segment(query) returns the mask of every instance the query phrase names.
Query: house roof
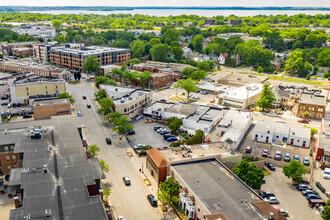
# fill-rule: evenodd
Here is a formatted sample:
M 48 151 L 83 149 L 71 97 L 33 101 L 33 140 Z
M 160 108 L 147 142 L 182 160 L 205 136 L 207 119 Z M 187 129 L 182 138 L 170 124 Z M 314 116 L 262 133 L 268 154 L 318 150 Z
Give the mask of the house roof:
M 304 104 L 317 105 L 322 106 L 326 106 L 326 98 L 324 96 L 320 95 L 314 95 L 303 93 L 300 98 L 300 103 Z
M 271 205 L 265 201 L 257 201 L 252 203 L 256 206 L 260 211 L 264 213 L 270 218 L 270 213 L 274 213 L 273 214 L 272 218 L 275 220 L 285 220 L 286 218 L 276 209 Z
M 147 155 L 149 155 L 149 156 L 155 163 L 158 167 L 160 167 L 167 166 L 167 162 L 165 158 L 163 156 L 159 151 L 157 148 L 153 148 L 151 149 L 150 149 L 146 151 Z

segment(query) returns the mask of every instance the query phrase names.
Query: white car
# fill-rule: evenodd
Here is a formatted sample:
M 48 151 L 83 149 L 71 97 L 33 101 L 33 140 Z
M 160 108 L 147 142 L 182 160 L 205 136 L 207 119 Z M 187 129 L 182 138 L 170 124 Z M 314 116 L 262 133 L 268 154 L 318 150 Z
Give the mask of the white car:
M 268 198 L 264 198 L 263 200 L 271 204 L 274 204 L 279 203 L 279 199 L 275 197 L 266 197 Z
M 273 117 L 277 117 L 277 114 L 270 112 L 272 113 L 268 113 L 268 116 Z
M 281 209 L 280 210 L 281 214 L 285 217 L 289 217 L 287 216 L 289 215 L 287 210 Z
M 118 218 L 116 219 L 120 220 L 124 220 L 124 217 L 122 216 L 118 216 Z
M 330 168 L 325 168 L 324 171 L 323 178 L 328 179 L 330 179 Z

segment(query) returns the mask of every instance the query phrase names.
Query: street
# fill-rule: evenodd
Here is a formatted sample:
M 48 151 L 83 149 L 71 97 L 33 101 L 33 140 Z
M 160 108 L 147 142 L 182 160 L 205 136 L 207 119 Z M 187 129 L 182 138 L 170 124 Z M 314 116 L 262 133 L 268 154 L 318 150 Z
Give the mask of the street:
M 137 219 L 164 219 L 160 209 L 152 207 L 147 200 L 147 195 L 150 194 L 142 179 L 139 175 L 138 171 L 129 160 L 133 160 L 127 156 L 124 144 L 119 144 L 118 138 L 112 139 L 114 134 L 111 129 L 110 124 L 106 122 L 102 116 L 97 113 L 97 105 L 93 99 L 96 88 L 92 87 L 92 84 L 83 79 L 82 82 L 76 85 L 67 84 L 67 89 L 70 94 L 72 94 L 76 101 L 74 105 L 76 111 L 81 111 L 83 120 L 86 127 L 84 131 L 87 137 L 88 145 L 95 144 L 100 147 L 100 152 L 98 152 L 98 156 L 99 160 L 103 159 L 109 165 L 110 171 L 106 175 L 106 179 L 102 181 L 111 187 L 110 204 L 117 217 L 118 216 L 122 216 L 126 219 L 130 220 Z M 125 186 L 122 180 L 122 176 L 128 176 L 132 182 L 131 186 Z M 112 145 L 107 145 L 105 140 L 109 136 L 112 140 Z M 81 99 L 84 94 L 88 98 L 85 100 Z M 91 108 L 87 108 L 87 103 L 91 104 Z

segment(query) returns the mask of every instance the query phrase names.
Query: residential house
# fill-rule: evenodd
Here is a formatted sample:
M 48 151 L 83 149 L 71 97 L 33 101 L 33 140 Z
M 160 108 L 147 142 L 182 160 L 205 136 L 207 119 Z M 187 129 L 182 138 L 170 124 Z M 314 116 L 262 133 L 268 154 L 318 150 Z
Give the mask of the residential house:
M 225 63 L 226 57 L 229 55 L 226 53 L 220 53 L 219 57 L 218 58 L 219 64 L 224 65 Z
M 242 20 L 240 19 L 233 19 L 229 20 L 229 25 L 234 26 L 240 25 L 242 22 Z
M 270 63 L 274 68 L 274 70 L 279 71 L 280 71 L 282 67 L 282 63 L 279 62 L 278 59 L 273 59 L 275 60 L 271 60 Z
M 205 24 L 210 25 L 214 25 L 215 23 L 215 19 L 206 19 L 204 20 Z
M 307 112 L 308 114 L 307 118 L 320 120 L 325 117 L 324 116 L 326 111 L 326 99 L 324 96 L 320 95 L 316 95 L 312 94 L 302 93 L 299 101 L 297 106 L 295 106 L 294 112 L 297 117 L 304 117 L 304 113 Z
M 290 106 L 290 102 L 289 101 L 291 97 L 290 92 L 291 91 L 282 86 L 274 86 L 273 89 L 274 96 L 276 100 L 272 103 L 273 107 L 276 108 L 285 108 Z

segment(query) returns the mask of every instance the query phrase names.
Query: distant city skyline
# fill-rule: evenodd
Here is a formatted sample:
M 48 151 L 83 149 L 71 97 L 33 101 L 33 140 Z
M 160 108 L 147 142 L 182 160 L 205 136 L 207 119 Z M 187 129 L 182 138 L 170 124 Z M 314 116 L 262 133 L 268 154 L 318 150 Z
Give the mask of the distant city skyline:
M 0 6 L 122 6 L 127 7 L 160 6 L 170 6 L 205 7 L 261 7 L 330 7 L 330 1 L 328 0 L 263 0 L 264 1 L 256 0 L 230 0 L 232 1 L 224 0 L 216 0 L 218 1 L 210 0 L 169 0 L 165 1 L 157 0 L 124 0 L 120 1 L 110 0 L 100 0 L 96 1 L 84 0 L 21 0 L 1 0 Z

